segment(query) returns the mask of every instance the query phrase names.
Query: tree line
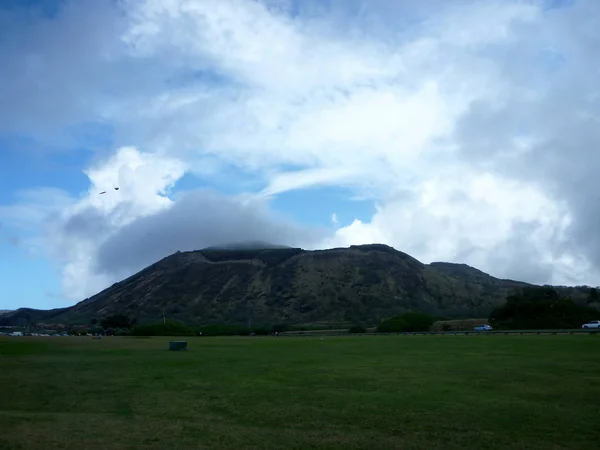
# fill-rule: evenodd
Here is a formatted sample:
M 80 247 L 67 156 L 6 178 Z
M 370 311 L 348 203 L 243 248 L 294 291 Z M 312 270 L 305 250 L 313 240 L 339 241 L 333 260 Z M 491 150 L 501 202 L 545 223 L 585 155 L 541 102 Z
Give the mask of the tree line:
M 526 287 L 518 290 L 508 297 L 504 305 L 492 311 L 489 318 L 490 325 L 498 329 L 570 329 L 579 328 L 584 324 L 592 320 L 598 320 L 600 313 L 600 296 L 596 288 L 590 288 L 586 304 L 578 304 L 569 297 L 563 297 L 552 287 L 544 286 L 542 287 Z

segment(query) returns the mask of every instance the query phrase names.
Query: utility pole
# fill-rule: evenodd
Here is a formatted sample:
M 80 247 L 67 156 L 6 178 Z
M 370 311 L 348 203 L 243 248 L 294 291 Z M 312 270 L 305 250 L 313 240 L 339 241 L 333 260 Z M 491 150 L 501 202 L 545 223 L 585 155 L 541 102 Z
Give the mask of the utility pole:
M 163 307 L 163 323 L 166 323 L 165 311 Z

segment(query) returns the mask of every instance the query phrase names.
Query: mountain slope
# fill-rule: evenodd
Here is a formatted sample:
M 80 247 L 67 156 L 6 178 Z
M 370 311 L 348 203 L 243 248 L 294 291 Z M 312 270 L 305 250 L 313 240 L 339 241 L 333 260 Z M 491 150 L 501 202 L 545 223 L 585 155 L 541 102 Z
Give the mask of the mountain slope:
M 256 248 L 249 246 L 239 249 L 213 248 L 189 252 L 178 252 L 157 262 L 136 274 L 71 307 L 48 311 L 21 309 L 0 318 L 0 324 L 39 321 L 55 323 L 87 323 L 92 319 L 123 312 L 142 321 L 159 320 L 164 312 L 167 316 L 190 323 L 260 323 L 271 324 L 280 322 L 295 323 L 355 321 L 373 323 L 408 310 L 416 310 L 451 317 L 484 317 L 515 288 L 527 284 L 510 280 L 500 280 L 466 265 L 445 263 L 423 264 L 412 257 L 385 245 L 375 244 L 309 252 L 298 248 Z

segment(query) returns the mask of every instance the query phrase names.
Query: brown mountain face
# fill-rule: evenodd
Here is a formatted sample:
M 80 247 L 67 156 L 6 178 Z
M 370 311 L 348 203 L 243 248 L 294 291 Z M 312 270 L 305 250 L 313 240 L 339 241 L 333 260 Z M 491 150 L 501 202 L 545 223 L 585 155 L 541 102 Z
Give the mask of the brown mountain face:
M 358 322 L 373 324 L 410 310 L 431 313 L 450 318 L 473 317 L 486 317 L 493 308 L 501 304 L 513 288 L 525 286 L 522 282 L 498 279 L 463 264 L 437 263 L 426 265 L 406 254 L 384 245 L 375 244 L 309 252 L 298 248 L 273 247 L 264 249 L 222 249 L 216 248 L 187 252 L 178 252 L 159 261 L 136 274 L 71 307 L 45 311 L 23 308 L 0 317 L 0 324 L 13 325 L 36 322 L 57 323 L 89 323 L 90 319 L 121 313 L 134 317 L 140 322 L 155 321 L 165 316 L 191 324 L 240 324 L 250 320 L 255 324 L 337 322 Z

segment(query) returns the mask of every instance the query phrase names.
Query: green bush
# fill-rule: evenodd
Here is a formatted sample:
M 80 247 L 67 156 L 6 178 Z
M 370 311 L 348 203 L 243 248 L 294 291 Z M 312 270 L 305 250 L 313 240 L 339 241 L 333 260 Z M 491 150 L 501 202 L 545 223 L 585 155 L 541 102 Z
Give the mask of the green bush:
M 365 333 L 366 331 L 365 327 L 364 327 L 360 325 L 354 325 L 349 328 L 349 333 L 354 333 L 352 334 L 361 333 Z
M 104 334 L 104 330 L 102 327 L 96 326 L 91 328 L 90 327 L 89 333 L 95 335 L 100 334 Z
M 428 332 L 435 321 L 439 320 L 439 318 L 432 315 L 416 312 L 408 312 L 382 322 L 378 327 L 378 332 Z
M 259 326 L 251 328 L 251 332 L 255 333 L 257 335 L 270 335 L 272 332 L 271 327 L 263 326 Z
M 116 336 L 127 336 L 131 335 L 131 330 L 130 330 L 126 328 L 118 328 L 113 330 L 113 335 Z

